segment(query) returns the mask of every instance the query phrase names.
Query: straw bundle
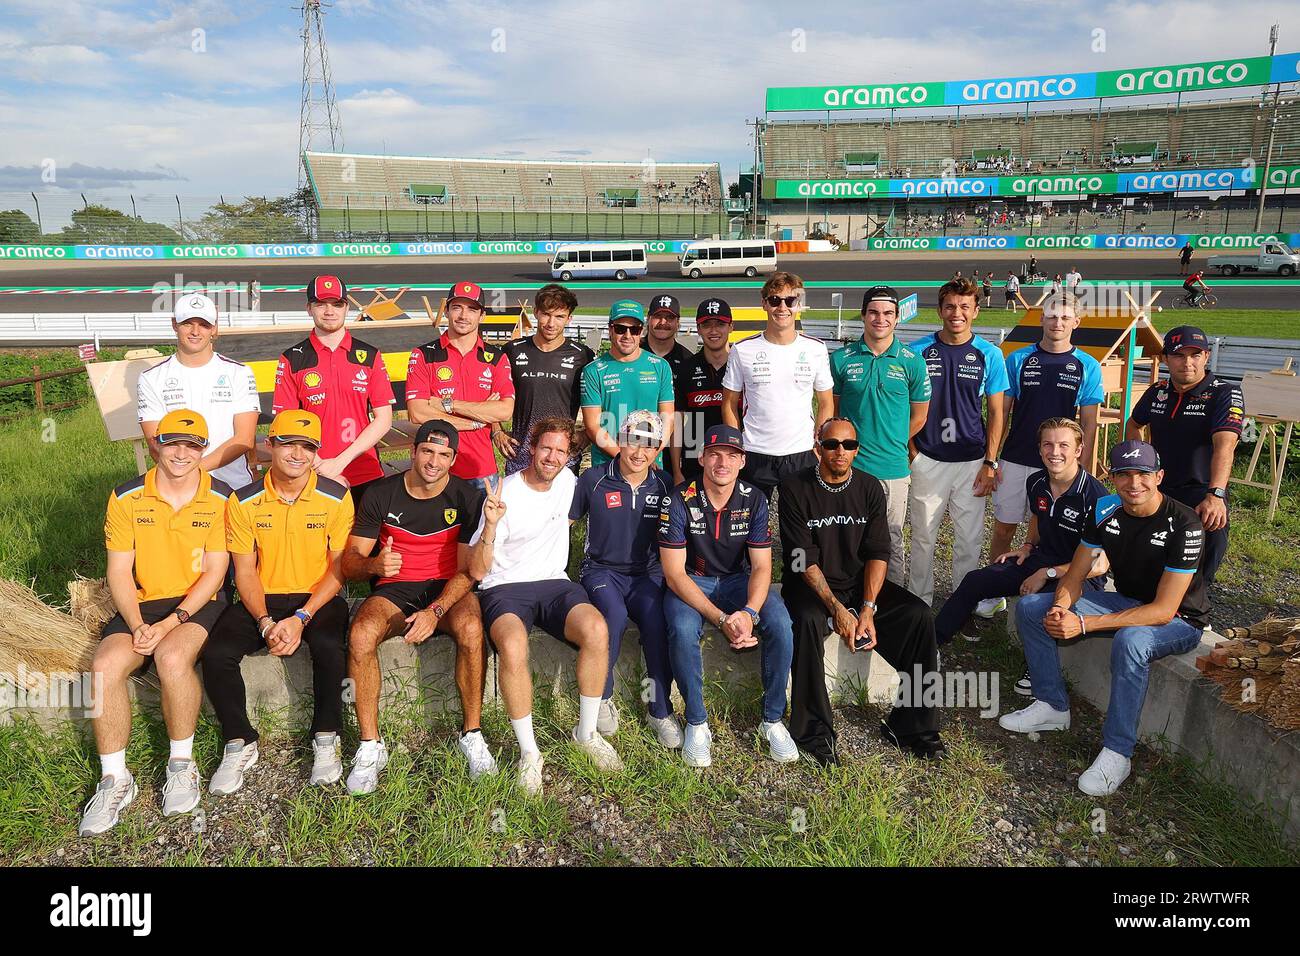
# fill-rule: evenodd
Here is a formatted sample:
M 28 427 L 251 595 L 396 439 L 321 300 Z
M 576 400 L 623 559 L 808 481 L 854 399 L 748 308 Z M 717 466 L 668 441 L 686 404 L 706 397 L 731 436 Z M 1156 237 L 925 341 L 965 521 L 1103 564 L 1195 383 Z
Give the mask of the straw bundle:
M 1269 617 L 1253 625 L 1228 629 L 1223 635 L 1229 639 L 1218 643 L 1208 656 L 1197 659 L 1197 666 L 1205 675 L 1223 686 L 1222 699 L 1239 711 L 1258 714 L 1276 728 L 1282 730 L 1300 729 L 1300 618 Z M 1251 686 L 1252 693 L 1246 698 L 1246 686 Z
M 1287 661 L 1282 670 L 1282 676 L 1275 692 L 1271 694 L 1264 709 L 1265 717 L 1271 725 L 1281 730 L 1293 730 L 1300 729 L 1300 658 Z
M 70 601 L 70 612 L 73 617 L 81 621 L 95 634 L 99 634 L 103 627 L 117 611 L 105 579 L 91 579 L 78 576 L 68 586 Z
M 91 669 L 99 632 L 73 616 L 48 606 L 27 586 L 0 577 L 0 674 L 17 675 L 20 671 L 44 673 L 83 673 Z

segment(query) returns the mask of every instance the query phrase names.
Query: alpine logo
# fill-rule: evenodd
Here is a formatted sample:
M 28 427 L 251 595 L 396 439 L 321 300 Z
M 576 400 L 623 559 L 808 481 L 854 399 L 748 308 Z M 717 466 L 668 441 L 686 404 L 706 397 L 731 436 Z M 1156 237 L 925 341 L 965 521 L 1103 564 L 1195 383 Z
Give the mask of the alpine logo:
M 1140 457 L 1142 453 L 1142 448 L 1134 448 L 1133 450 L 1120 456 L 1123 460 L 1134 459 Z
M 1161 531 L 1153 534 L 1150 540 L 1150 544 L 1165 546 L 1168 533 L 1168 531 Z

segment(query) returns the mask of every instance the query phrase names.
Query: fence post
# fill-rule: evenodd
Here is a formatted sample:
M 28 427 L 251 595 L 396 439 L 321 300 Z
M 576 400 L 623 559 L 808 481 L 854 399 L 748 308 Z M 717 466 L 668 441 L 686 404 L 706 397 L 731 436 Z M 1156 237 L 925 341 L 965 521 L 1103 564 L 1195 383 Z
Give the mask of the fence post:
M 44 414 L 43 384 L 39 377 L 40 373 L 40 366 L 32 366 L 32 376 L 36 379 L 34 383 L 35 400 L 38 413 Z

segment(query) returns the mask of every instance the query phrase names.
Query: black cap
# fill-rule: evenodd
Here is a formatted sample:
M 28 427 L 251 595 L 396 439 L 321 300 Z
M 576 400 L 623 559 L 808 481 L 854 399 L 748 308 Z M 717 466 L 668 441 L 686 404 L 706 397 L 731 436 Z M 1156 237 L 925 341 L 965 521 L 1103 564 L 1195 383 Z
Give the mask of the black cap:
M 868 289 L 864 295 L 861 312 L 865 313 L 870 302 L 878 300 L 893 302 L 897 308 L 900 298 L 898 292 L 894 287 L 885 285 L 877 285 Z
M 706 319 L 716 319 L 733 322 L 731 307 L 726 301 L 720 298 L 713 297 L 704 300 L 697 306 L 696 315 L 697 322 Z
M 447 441 L 434 443 L 448 445 L 454 452 L 458 451 L 459 443 L 458 433 L 454 426 L 444 420 L 430 420 L 423 423 L 417 432 L 414 443 L 415 446 L 433 440 L 435 435 L 444 437 Z
M 1143 441 L 1134 439 L 1121 442 L 1113 447 L 1109 455 L 1111 472 L 1133 471 L 1153 473 L 1162 469 L 1160 458 L 1154 447 Z
M 661 294 L 653 297 L 646 306 L 646 313 L 648 317 L 657 311 L 664 310 L 671 312 L 674 315 L 680 317 L 681 313 L 679 302 L 677 298 L 669 294 Z
M 719 424 L 708 429 L 702 451 L 715 446 L 722 446 L 731 447 L 744 452 L 742 432 L 738 429 L 724 424 Z
M 1171 353 L 1187 347 L 1197 348 L 1209 351 L 1211 347 L 1209 339 L 1201 329 L 1191 326 L 1179 326 L 1167 332 L 1164 338 L 1164 353 Z
M 347 287 L 337 275 L 328 274 L 314 276 L 308 284 L 306 291 L 308 302 L 335 299 L 346 302 L 347 298 Z

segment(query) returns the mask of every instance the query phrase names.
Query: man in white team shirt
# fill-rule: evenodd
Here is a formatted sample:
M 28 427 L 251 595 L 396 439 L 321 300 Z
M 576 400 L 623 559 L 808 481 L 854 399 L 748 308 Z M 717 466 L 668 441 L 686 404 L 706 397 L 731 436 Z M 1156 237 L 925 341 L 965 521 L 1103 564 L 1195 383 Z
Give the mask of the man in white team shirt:
M 498 682 L 521 753 L 518 774 L 519 786 L 531 796 L 541 793 L 543 758 L 532 727 L 533 684 L 529 663 L 529 632 L 535 623 L 557 639 L 577 648 L 576 676 L 579 694 L 579 721 L 571 736 L 572 742 L 604 772 L 624 769 L 616 751 L 596 730 L 607 675 L 609 640 L 607 624 L 583 587 L 568 578 L 570 510 L 577 480 L 567 466 L 575 440 L 575 422 L 569 418 L 547 417 L 532 424 L 527 444 L 532 452 L 529 466 L 505 478 L 489 477 L 481 519 L 471 542 L 469 574 L 482 583 L 479 596 L 484 626 L 498 655 Z
M 158 457 L 157 426 L 168 412 L 182 408 L 200 412 L 208 426 L 209 443 L 199 466 L 235 490 L 253 482 L 245 456 L 253 448 L 260 405 L 254 374 L 248 366 L 221 356 L 214 349 L 218 333 L 216 305 L 207 295 L 185 294 L 176 302 L 172 324 L 177 336 L 177 351 L 173 356 L 141 373 L 137 385 L 139 425 L 156 461 Z
M 760 488 L 768 500 L 783 477 L 816 467 L 817 462 L 812 450 L 817 429 L 833 415 L 833 385 L 827 348 L 821 341 L 796 331 L 797 314 L 804 308 L 804 283 L 797 275 L 779 271 L 772 274 L 760 291 L 767 322 L 764 332 L 738 342 L 731 348 L 722 382 L 723 390 L 722 421 L 733 428 L 742 428 L 747 461 L 741 477 Z M 817 402 L 815 421 L 811 405 L 815 394 Z

